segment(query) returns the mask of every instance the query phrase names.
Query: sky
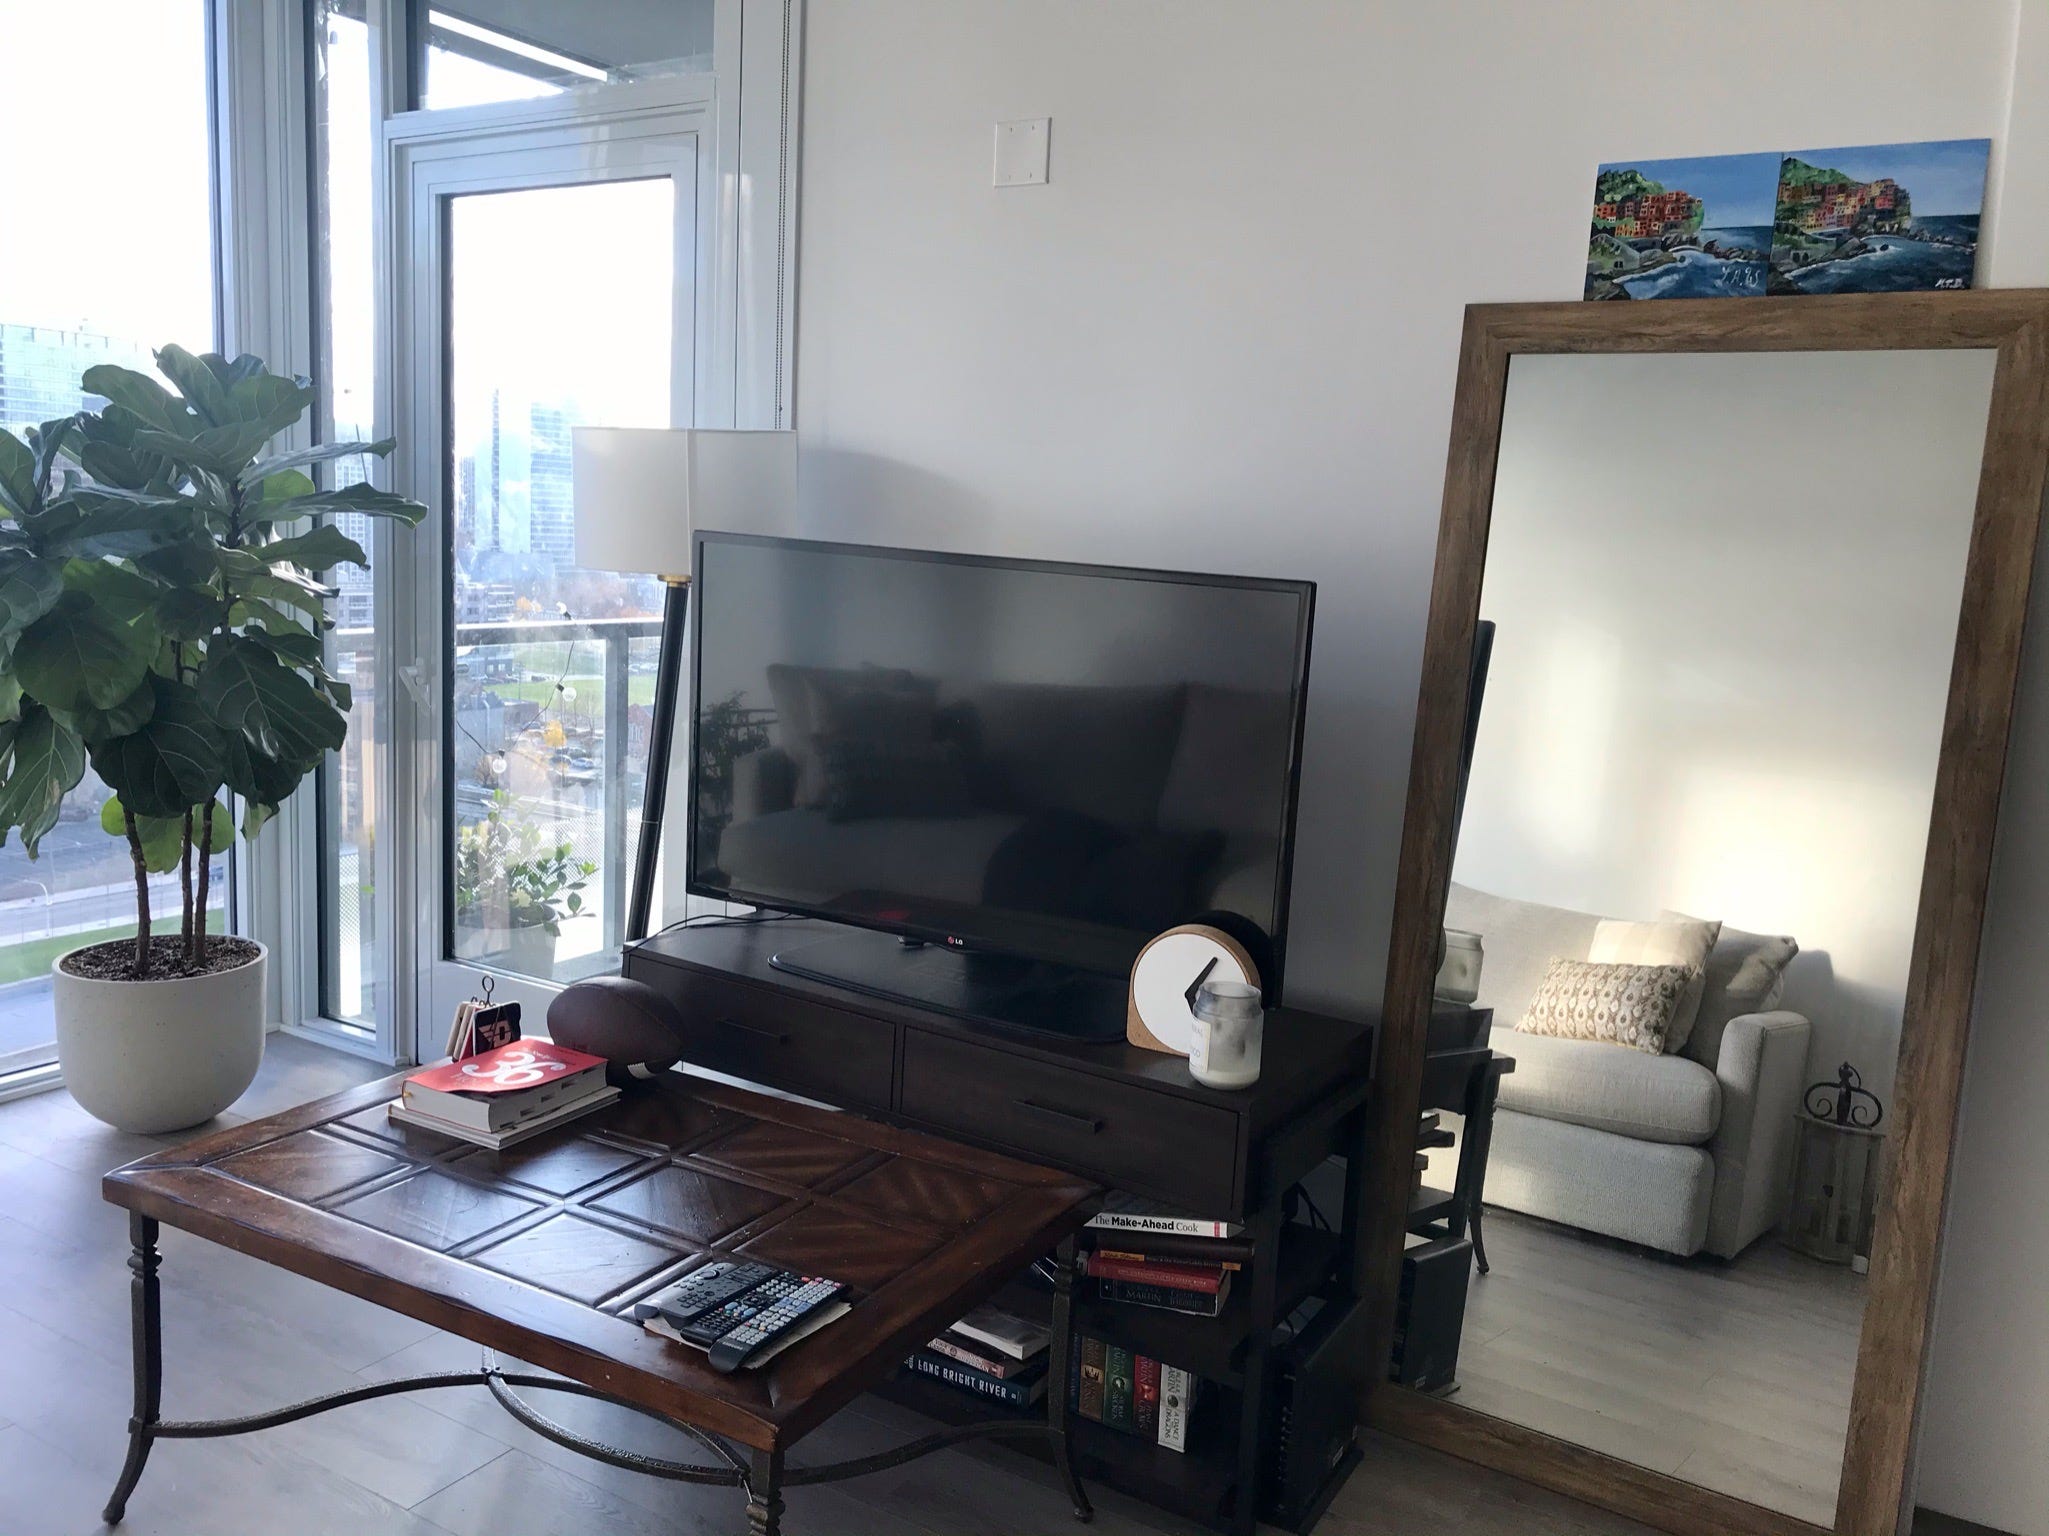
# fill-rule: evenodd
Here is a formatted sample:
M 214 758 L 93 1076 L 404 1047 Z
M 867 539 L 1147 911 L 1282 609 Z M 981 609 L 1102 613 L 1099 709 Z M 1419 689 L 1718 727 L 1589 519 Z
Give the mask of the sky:
M 1812 165 L 1839 170 L 1863 182 L 1890 175 L 1908 191 L 1915 215 L 1974 215 L 1981 212 L 1990 140 L 1973 139 L 1900 144 L 1789 151 L 1792 155 Z
M 203 0 L 0 0 L 0 144 L 0 231 L 0 321 L 96 331 L 153 346 L 173 341 L 196 351 L 213 347 L 210 185 Z
M 1631 168 L 1671 190 L 1683 190 L 1703 200 L 1705 227 L 1769 225 L 1773 222 L 1780 154 L 1770 153 L 1613 162 L 1599 167 L 1601 172 Z

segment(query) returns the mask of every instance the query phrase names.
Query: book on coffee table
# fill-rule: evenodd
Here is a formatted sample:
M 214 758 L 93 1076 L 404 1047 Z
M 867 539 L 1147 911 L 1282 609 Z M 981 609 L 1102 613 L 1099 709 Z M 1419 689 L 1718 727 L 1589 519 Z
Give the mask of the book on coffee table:
M 606 1085 L 595 1092 L 518 1123 L 503 1131 L 485 1131 L 408 1109 L 402 1100 L 392 1100 L 387 1107 L 388 1118 L 395 1123 L 436 1133 L 496 1151 L 504 1150 L 616 1101 L 621 1096 L 618 1088 Z
M 488 1133 L 507 1132 L 571 1104 L 595 1103 L 594 1096 L 605 1088 L 605 1059 L 544 1040 L 519 1040 L 495 1049 L 416 1072 L 405 1078 L 400 1103 L 411 1114 Z

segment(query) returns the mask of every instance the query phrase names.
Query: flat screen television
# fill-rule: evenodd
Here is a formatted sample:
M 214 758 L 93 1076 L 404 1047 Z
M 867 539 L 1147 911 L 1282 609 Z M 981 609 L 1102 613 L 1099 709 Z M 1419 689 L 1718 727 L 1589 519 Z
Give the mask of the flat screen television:
M 1196 920 L 1223 926 L 1251 950 L 1272 1001 L 1284 978 L 1289 884 L 1314 594 L 1313 583 L 1106 568 L 704 532 L 696 541 L 692 623 L 691 892 L 850 926 L 792 942 L 773 959 L 782 970 L 996 1024 L 1094 1038 L 1122 1037 L 1124 980 L 1140 948 L 1163 929 Z

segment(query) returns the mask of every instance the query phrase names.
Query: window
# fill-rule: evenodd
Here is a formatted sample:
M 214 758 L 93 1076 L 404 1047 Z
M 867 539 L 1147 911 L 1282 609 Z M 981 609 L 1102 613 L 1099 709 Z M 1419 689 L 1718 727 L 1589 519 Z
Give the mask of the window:
M 455 4 L 429 7 L 415 2 L 415 32 L 419 50 L 420 106 L 435 109 L 532 98 L 597 84 L 712 68 L 715 0 L 674 0 L 655 6 L 640 0 L 587 0 L 575 5 L 536 4 L 533 0 L 459 0 Z
M 614 970 L 647 758 L 662 598 L 659 580 L 575 569 L 569 436 L 572 425 L 667 426 L 671 408 L 675 184 L 660 177 L 459 196 L 449 203 L 448 490 L 452 532 L 448 562 L 451 816 L 447 860 L 453 955 L 545 981 Z
M 216 328 L 208 7 L 203 0 L 72 0 L 64 5 L 10 7 L 0 62 L 0 204 L 10 235 L 0 242 L 0 426 L 13 431 L 101 403 L 79 391 L 82 370 L 105 361 L 150 372 L 153 348 L 174 342 L 199 352 L 215 347 Z M 32 862 L 14 837 L 0 848 L 0 1076 L 55 1059 L 48 971 L 57 955 L 84 944 L 133 934 L 135 893 L 127 850 L 100 828 L 99 812 L 109 793 L 88 770 Z M 89 205 L 58 191 L 59 183 L 119 185 L 118 237 L 55 237 L 58 225 L 91 217 Z M 229 858 L 223 853 L 213 868 L 213 929 L 226 927 Z M 153 881 L 152 912 L 176 910 L 176 874 Z

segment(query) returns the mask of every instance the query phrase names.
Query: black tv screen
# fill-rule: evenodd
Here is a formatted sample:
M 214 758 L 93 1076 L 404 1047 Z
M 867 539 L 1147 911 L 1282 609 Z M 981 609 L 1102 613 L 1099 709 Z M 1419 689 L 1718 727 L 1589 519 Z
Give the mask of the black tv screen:
M 719 534 L 699 535 L 693 591 L 692 892 L 996 953 L 1121 975 L 1148 939 L 1179 922 L 1218 921 L 1253 948 L 1272 996 L 1280 981 L 1314 584 L 1208 577 Z

